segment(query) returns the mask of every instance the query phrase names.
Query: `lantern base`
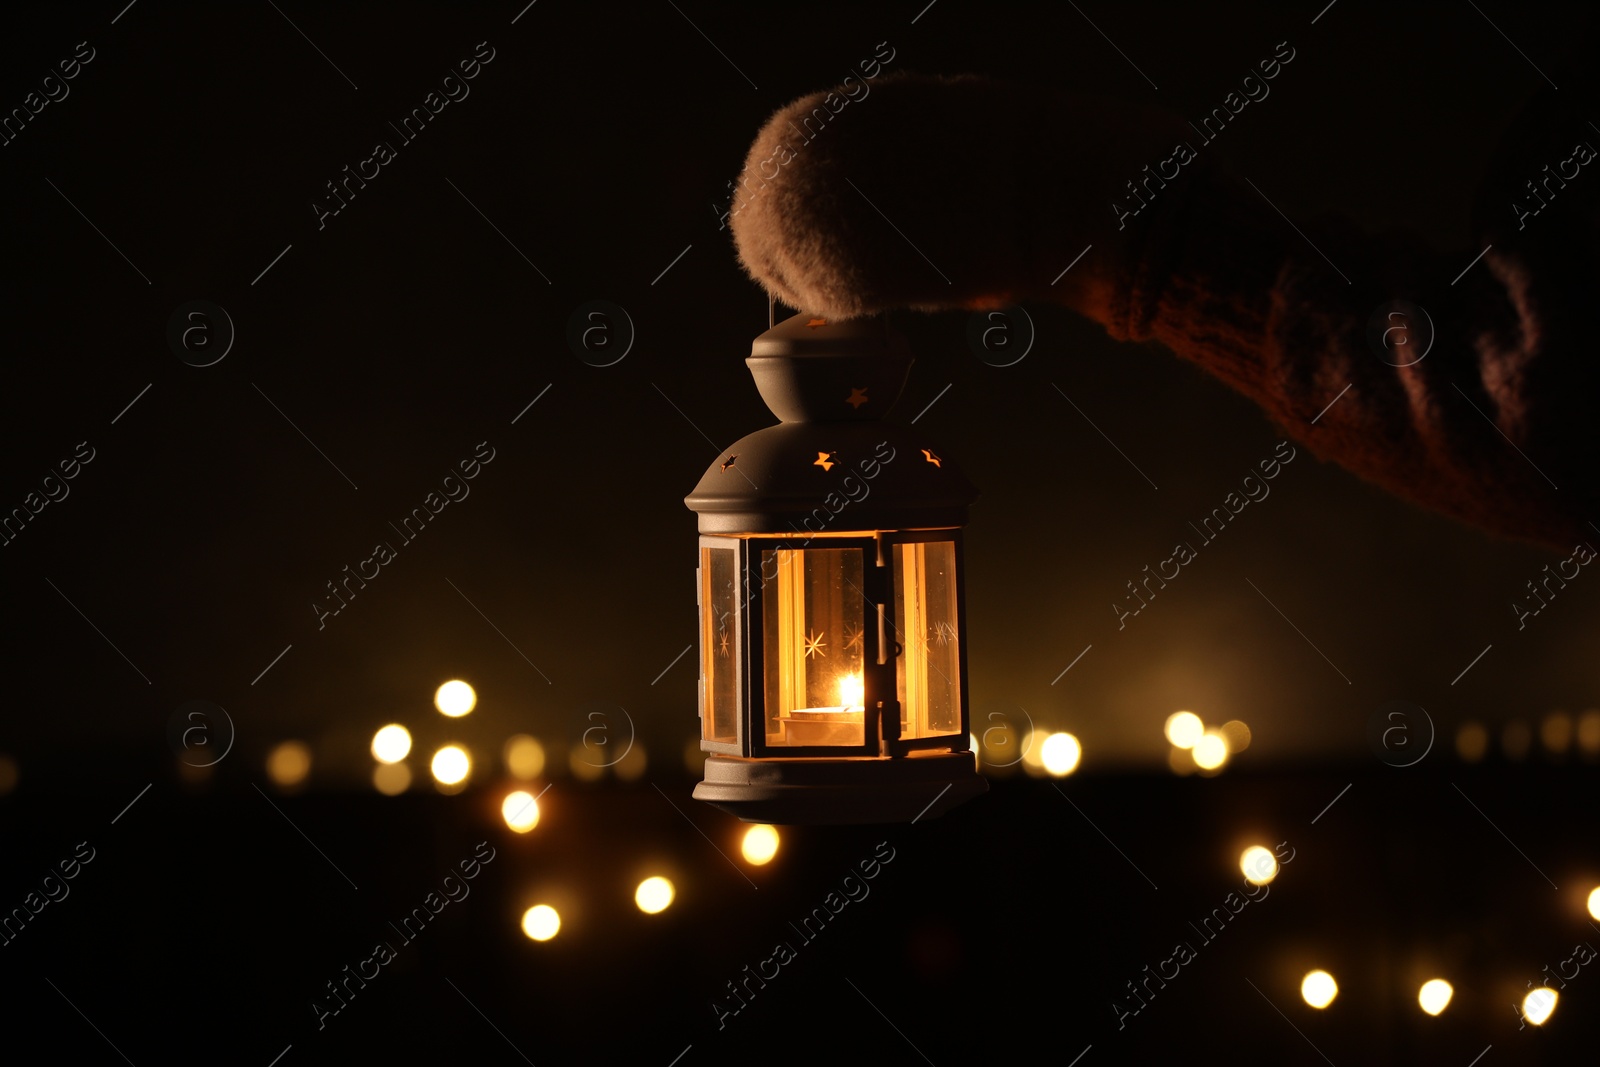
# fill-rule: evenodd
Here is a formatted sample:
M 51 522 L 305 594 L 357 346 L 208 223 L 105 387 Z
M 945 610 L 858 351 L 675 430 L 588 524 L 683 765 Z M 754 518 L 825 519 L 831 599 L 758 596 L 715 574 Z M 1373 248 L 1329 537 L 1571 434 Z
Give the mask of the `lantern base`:
M 834 759 L 747 758 L 712 755 L 705 761 L 705 779 L 697 785 L 692 796 L 748 822 L 815 825 L 914 822 L 938 816 L 988 790 L 987 780 L 978 772 L 972 752 L 915 754 L 903 758 L 869 757 Z

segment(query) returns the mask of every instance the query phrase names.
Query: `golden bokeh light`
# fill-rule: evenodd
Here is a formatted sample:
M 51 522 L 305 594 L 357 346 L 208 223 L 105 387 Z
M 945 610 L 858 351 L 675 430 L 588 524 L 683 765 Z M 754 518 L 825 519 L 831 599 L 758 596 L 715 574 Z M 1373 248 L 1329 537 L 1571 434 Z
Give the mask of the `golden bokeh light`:
M 461 680 L 450 680 L 439 686 L 434 697 L 435 708 L 447 717 L 461 717 L 471 712 L 476 704 L 476 693 L 471 685 Z
M 1450 982 L 1440 978 L 1427 980 L 1420 988 L 1418 996 L 1419 1005 L 1426 1014 L 1436 1016 L 1443 1012 L 1448 1005 L 1453 995 L 1453 987 Z
M 504 798 L 502 805 L 502 816 L 508 827 L 517 833 L 527 833 L 539 823 L 540 812 L 537 800 L 533 795 L 525 791 L 518 790 L 510 793 Z
M 1455 745 L 1458 756 L 1463 762 L 1471 764 L 1481 761 L 1487 753 L 1489 742 L 1489 731 L 1480 723 L 1468 721 L 1461 726 L 1456 733 Z
M 291 787 L 299 785 L 308 777 L 311 764 L 311 752 L 306 744 L 297 740 L 289 740 L 281 743 L 273 748 L 268 755 L 266 766 L 267 774 L 274 783 L 282 787 Z
M 385 764 L 381 763 L 374 766 L 372 779 L 374 787 L 381 793 L 387 796 L 399 795 L 409 789 L 413 776 L 409 767 L 403 763 Z
M 685 768 L 692 776 L 703 776 L 705 769 L 705 762 L 708 755 L 701 747 L 698 738 L 686 742 L 683 751 L 683 761 Z
M 1547 987 L 1540 987 L 1530 991 L 1523 999 L 1523 1017 L 1527 1023 L 1537 1026 L 1543 1025 L 1550 1017 L 1555 1009 L 1558 998 L 1556 991 Z
M 4 796 L 15 790 L 20 778 L 20 768 L 15 758 L 8 754 L 0 753 L 0 796 Z
M 1240 867 L 1247 881 L 1254 885 L 1263 885 L 1271 883 L 1277 875 L 1279 867 L 1274 854 L 1264 846 L 1253 845 L 1246 848 L 1240 855 Z
M 1572 746 L 1574 730 L 1572 717 L 1565 712 L 1557 711 L 1545 717 L 1540 726 L 1540 739 L 1545 749 L 1553 755 L 1565 755 Z
M 1194 747 L 1206 731 L 1201 719 L 1190 711 L 1178 711 L 1169 716 L 1165 724 L 1165 735 L 1168 741 L 1177 748 L 1186 749 Z
M 1587 900 L 1587 908 L 1590 915 L 1596 920 L 1600 920 L 1600 886 L 1596 886 L 1589 894 Z
M 1227 741 L 1219 731 L 1208 730 L 1194 743 L 1191 750 L 1195 764 L 1203 771 L 1216 771 L 1225 765 L 1230 755 Z
M 667 908 L 673 901 L 675 894 L 674 886 L 670 880 L 661 876 L 652 876 L 642 881 L 636 889 L 635 902 L 638 908 L 646 914 L 658 914 Z
M 761 824 L 750 827 L 745 833 L 741 845 L 741 851 L 745 860 L 752 865 L 764 865 L 773 859 L 779 847 L 779 837 L 777 829 L 770 825 Z
M 1593 757 L 1600 754 L 1600 709 L 1590 709 L 1583 712 L 1576 720 L 1575 736 L 1579 747 L 1586 756 Z
M 1318 969 L 1307 973 L 1302 980 L 1301 993 L 1306 1003 L 1315 1009 L 1323 1009 L 1333 1002 L 1339 990 L 1333 976 L 1324 970 Z
M 617 760 L 612 769 L 618 779 L 629 782 L 636 781 L 643 777 L 648 765 L 648 756 L 644 745 L 635 740 L 621 758 Z
M 544 747 L 535 737 L 527 734 L 517 734 L 507 739 L 503 751 L 506 768 L 510 775 L 518 780 L 529 781 L 537 779 L 544 770 L 546 759 Z
M 1048 773 L 1057 777 L 1069 776 L 1079 765 L 1082 751 L 1078 739 L 1070 733 L 1058 732 L 1047 736 L 1040 747 L 1041 764 Z
M 1248 725 L 1239 720 L 1230 720 L 1222 725 L 1219 729 L 1228 746 L 1230 752 L 1235 754 L 1244 751 L 1252 741 L 1252 733 Z
M 464 782 L 470 773 L 471 761 L 465 750 L 457 745 L 447 745 L 437 750 L 432 758 L 430 766 L 432 775 L 438 783 L 448 786 L 458 785 Z
M 410 733 L 404 726 L 397 724 L 390 724 L 382 727 L 374 734 L 371 744 L 371 753 L 378 762 L 385 764 L 393 764 L 405 759 L 412 749 L 412 739 Z
M 554 937 L 560 929 L 561 921 L 558 913 L 554 908 L 544 904 L 540 904 L 529 908 L 523 915 L 521 925 L 526 936 L 535 941 L 547 941 Z
M 604 778 L 606 771 L 606 767 L 592 759 L 584 746 L 578 745 L 568 749 L 568 769 L 572 776 L 584 782 L 594 782 Z

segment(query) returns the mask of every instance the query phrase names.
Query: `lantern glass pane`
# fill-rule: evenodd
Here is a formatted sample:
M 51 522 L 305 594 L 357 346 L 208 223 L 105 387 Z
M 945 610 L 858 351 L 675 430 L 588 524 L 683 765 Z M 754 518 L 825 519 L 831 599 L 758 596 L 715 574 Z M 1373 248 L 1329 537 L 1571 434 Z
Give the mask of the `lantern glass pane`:
M 859 548 L 775 549 L 762 551 L 766 741 L 771 746 L 860 745 L 865 744 L 863 555 Z
M 961 732 L 961 703 L 958 608 L 955 543 L 950 541 L 899 543 L 894 546 L 896 573 L 895 617 L 896 639 L 903 647 L 897 659 L 897 688 L 901 711 L 901 738 L 910 739 L 956 734 Z
M 701 721 L 703 740 L 730 743 L 736 742 L 736 725 L 739 709 L 737 681 L 740 657 L 737 607 L 737 548 L 701 547 L 700 570 Z

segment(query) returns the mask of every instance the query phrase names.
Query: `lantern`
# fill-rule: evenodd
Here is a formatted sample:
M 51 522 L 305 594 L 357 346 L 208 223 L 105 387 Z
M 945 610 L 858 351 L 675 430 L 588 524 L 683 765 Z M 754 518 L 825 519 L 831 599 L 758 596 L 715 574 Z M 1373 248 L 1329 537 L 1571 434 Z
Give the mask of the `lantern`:
M 746 436 L 717 457 L 685 503 L 699 515 L 700 714 L 706 775 L 693 795 L 750 822 L 838 823 L 912 821 L 939 814 L 987 789 L 970 750 L 961 533 L 976 491 L 947 457 L 914 429 L 881 422 L 903 389 L 912 362 L 906 342 L 880 318 L 834 323 L 800 314 L 756 337 L 748 363 L 762 397 L 781 423 Z

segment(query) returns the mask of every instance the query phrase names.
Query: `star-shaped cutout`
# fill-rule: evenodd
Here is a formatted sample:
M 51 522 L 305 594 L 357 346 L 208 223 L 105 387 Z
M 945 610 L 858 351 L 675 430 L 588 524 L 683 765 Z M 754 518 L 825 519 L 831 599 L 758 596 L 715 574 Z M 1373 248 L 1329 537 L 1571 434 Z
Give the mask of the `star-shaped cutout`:
M 927 449 L 921 449 L 922 453 L 925 457 L 927 462 L 938 467 L 943 467 L 940 458 Z
M 723 630 L 719 635 L 718 649 L 721 656 L 728 657 L 730 650 L 730 639 L 727 631 Z
M 847 398 L 846 403 L 850 404 L 854 409 L 858 409 L 863 404 L 870 402 L 868 397 L 866 388 L 852 388 L 851 395 Z
M 734 465 L 737 458 L 736 454 L 729 456 L 721 465 L 720 470 L 724 472 Z
M 806 326 L 813 329 L 827 324 L 826 320 L 822 318 L 818 318 L 814 317 L 807 322 Z
M 852 652 L 858 653 L 863 651 L 863 634 L 859 628 L 847 626 L 845 632 L 845 649 L 847 653 Z
M 825 648 L 824 633 L 811 634 L 809 630 L 804 642 L 805 657 L 810 658 L 814 655 L 827 655 L 823 650 Z
M 834 464 L 832 458 L 835 453 L 818 451 L 816 460 L 812 465 L 821 467 L 826 471 L 830 470 Z
M 935 638 L 940 645 L 947 645 L 953 643 L 956 638 L 956 631 L 954 626 L 946 621 L 940 621 L 935 628 Z

